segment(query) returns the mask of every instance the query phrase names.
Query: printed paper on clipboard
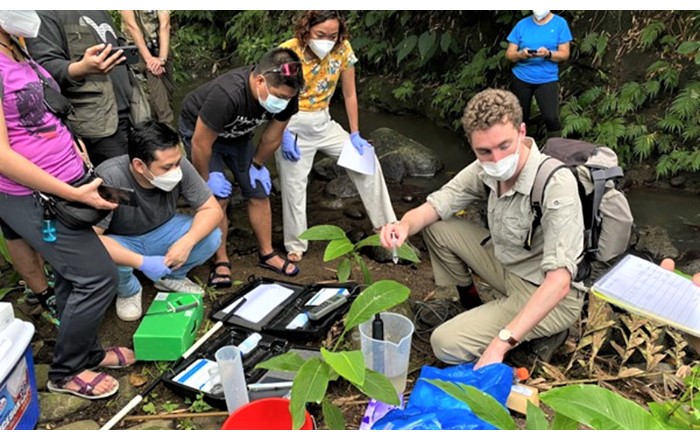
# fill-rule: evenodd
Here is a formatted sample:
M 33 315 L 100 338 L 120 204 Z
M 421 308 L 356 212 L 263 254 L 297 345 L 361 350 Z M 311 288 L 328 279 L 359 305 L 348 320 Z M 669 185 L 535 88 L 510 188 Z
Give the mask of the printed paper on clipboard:
M 363 149 L 363 153 L 361 156 L 349 139 L 344 144 L 340 155 L 337 162 L 338 165 L 362 174 L 369 175 L 374 175 L 376 171 L 375 166 L 375 149 L 371 146 L 367 146 Z
M 629 254 L 592 286 L 591 291 L 597 296 L 607 301 L 638 314 L 661 322 L 684 331 L 690 334 L 700 337 L 700 287 L 693 284 L 691 280 L 671 271 L 666 270 L 655 264 Z

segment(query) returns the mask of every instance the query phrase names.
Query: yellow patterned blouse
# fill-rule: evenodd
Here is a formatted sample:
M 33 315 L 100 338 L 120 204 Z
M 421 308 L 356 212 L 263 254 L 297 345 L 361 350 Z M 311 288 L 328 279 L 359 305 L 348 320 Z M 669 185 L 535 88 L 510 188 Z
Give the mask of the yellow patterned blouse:
M 309 60 L 304 54 L 304 48 L 299 40 L 295 38 L 284 42 L 279 46 L 291 49 L 301 58 L 305 84 L 299 95 L 299 110 L 308 112 L 321 110 L 328 107 L 339 80 L 341 72 L 354 66 L 357 60 L 349 41 L 345 40 L 341 46 L 335 49 L 321 61 L 316 56 Z

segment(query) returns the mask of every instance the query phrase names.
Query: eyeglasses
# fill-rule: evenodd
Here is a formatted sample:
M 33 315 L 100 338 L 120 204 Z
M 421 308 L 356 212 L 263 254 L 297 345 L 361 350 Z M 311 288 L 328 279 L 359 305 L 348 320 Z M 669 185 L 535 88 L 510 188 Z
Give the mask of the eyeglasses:
M 270 73 L 277 73 L 284 77 L 289 77 L 296 76 L 300 70 L 301 62 L 289 62 L 281 65 L 277 68 L 274 68 L 267 71 L 263 72 L 263 75 Z

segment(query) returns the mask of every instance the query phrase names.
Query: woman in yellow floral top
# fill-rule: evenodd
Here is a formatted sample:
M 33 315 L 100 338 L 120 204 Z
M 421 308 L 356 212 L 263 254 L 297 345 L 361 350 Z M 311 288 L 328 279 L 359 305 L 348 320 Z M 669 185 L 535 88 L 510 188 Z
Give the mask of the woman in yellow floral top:
M 357 59 L 348 40 L 345 22 L 338 11 L 307 11 L 297 23 L 294 38 L 285 42 L 281 46 L 294 50 L 301 58 L 305 84 L 299 95 L 299 113 L 292 117 L 283 137 L 281 148 L 276 151 L 276 161 L 281 182 L 284 232 L 284 239 L 289 261 L 299 261 L 308 247 L 308 241 L 299 239 L 299 235 L 307 229 L 306 210 L 306 188 L 316 152 L 320 151 L 336 160 L 348 138 L 361 155 L 370 144 L 359 134 L 358 111 L 354 65 Z M 357 188 L 371 222 L 376 229 L 396 219 L 380 165 L 375 157 L 375 175 L 365 175 L 347 169 L 349 176 Z M 330 118 L 329 103 L 340 80 L 351 134 Z

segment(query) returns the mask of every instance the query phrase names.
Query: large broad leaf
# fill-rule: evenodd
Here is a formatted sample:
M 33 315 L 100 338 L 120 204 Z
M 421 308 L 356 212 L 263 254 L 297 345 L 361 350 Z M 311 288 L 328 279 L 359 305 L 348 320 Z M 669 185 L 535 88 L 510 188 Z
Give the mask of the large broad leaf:
M 419 38 L 418 43 L 418 47 L 421 58 L 425 59 L 427 54 L 436 42 L 437 38 L 437 34 L 434 32 L 429 32 L 425 31 Z
M 376 400 L 392 405 L 398 406 L 400 403 L 398 395 L 392 383 L 382 374 L 366 368 L 364 384 L 353 383 L 353 385 L 366 395 Z
M 579 423 L 572 419 L 560 413 L 555 413 L 551 426 L 551 430 L 577 430 L 579 426 Z
M 606 430 L 625 429 L 640 430 L 663 429 L 662 425 L 647 411 L 635 403 L 613 392 L 595 385 L 572 385 L 545 392 L 540 396 L 541 400 L 558 413 L 562 414 L 569 418 L 594 429 Z
M 549 426 L 547 419 L 543 411 L 538 407 L 528 400 L 527 404 L 526 415 L 526 430 L 547 430 Z
M 339 263 L 337 270 L 337 274 L 339 282 L 345 282 L 349 279 L 351 272 L 351 261 L 348 257 Z
M 353 251 L 353 246 L 349 239 L 345 237 L 330 241 L 327 246 L 324 253 L 324 262 L 331 261 L 339 257 L 349 253 Z
M 486 422 L 501 430 L 514 430 L 518 428 L 506 408 L 499 403 L 494 397 L 472 386 L 439 380 L 430 379 L 426 381 L 439 388 L 453 397 L 467 404 L 474 414 Z
M 303 358 L 299 354 L 292 352 L 287 352 L 264 361 L 256 365 L 255 368 L 277 371 L 297 372 L 305 362 Z
M 373 316 L 405 301 L 410 296 L 410 290 L 405 286 L 393 280 L 381 280 L 374 283 L 364 290 L 355 300 L 352 304 L 347 316 L 344 333 L 348 331 L 352 328 L 368 320 Z
M 410 35 L 399 43 L 397 47 L 397 65 L 399 65 L 404 58 L 406 58 L 415 47 L 419 38 L 415 35 Z
M 330 225 L 319 225 L 308 229 L 301 234 L 300 234 L 299 238 L 307 240 L 334 240 L 344 238 L 346 238 L 345 232 L 340 228 L 336 226 Z
M 416 263 L 420 262 L 419 258 L 413 249 L 406 243 L 398 248 L 398 254 L 400 258 L 409 261 Z
M 365 365 L 364 358 L 361 351 L 344 351 L 336 353 L 329 351 L 324 348 L 321 348 L 321 354 L 326 363 L 342 377 L 353 383 L 363 384 L 365 380 Z
M 293 421 L 293 429 L 298 429 L 305 423 L 305 417 L 306 403 L 311 402 L 320 403 L 324 397 L 326 392 L 329 380 L 329 366 L 319 358 L 311 358 L 306 361 L 298 371 L 293 384 L 291 392 L 291 400 L 290 409 Z
M 328 401 L 328 399 L 324 399 L 322 403 L 322 411 L 324 420 L 329 430 L 346 430 L 345 420 L 343 415 L 340 409 Z
M 452 44 L 453 40 L 450 31 L 446 31 L 441 37 L 440 42 L 440 46 L 442 50 L 444 53 L 448 53 Z
M 373 235 L 365 238 L 355 244 L 355 249 L 358 249 L 365 246 L 370 246 L 381 247 L 381 241 L 378 233 Z
M 371 274 L 365 262 L 362 258 L 362 257 L 356 254 L 355 257 L 356 257 L 356 261 L 362 272 L 365 285 L 368 285 L 372 283 L 372 279 Z

